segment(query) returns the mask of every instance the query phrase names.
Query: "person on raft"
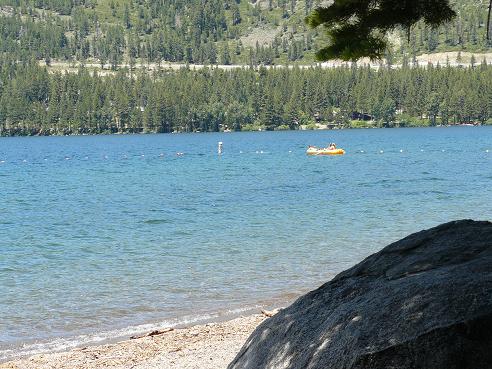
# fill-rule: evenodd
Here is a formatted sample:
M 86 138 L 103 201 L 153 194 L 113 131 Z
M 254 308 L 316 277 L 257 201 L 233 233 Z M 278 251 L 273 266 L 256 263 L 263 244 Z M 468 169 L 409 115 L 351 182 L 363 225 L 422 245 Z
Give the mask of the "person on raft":
M 327 149 L 331 150 L 335 150 L 336 148 L 336 144 L 334 143 L 330 143 L 329 148 Z

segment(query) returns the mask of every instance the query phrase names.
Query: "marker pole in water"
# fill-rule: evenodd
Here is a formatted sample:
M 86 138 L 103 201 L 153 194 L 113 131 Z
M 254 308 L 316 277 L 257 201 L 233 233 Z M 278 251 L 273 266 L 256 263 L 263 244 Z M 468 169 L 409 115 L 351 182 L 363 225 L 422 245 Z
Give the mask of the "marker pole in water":
M 218 142 L 218 154 L 221 155 L 223 151 L 223 144 L 222 142 Z

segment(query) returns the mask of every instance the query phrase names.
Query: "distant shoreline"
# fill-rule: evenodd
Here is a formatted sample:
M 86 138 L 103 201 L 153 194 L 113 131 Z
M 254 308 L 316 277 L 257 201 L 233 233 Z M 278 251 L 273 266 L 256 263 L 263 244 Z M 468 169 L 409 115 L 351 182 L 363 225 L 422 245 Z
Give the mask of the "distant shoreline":
M 204 72 L 188 70 L 176 73 L 164 73 L 151 77 L 134 78 L 126 70 L 113 77 L 104 78 L 86 69 L 76 74 L 52 74 L 36 64 L 13 65 L 12 77 L 2 79 L 6 87 L 2 96 L 2 108 L 0 112 L 0 136 L 38 136 L 112 134 L 239 131 L 400 127 L 424 127 L 442 124 L 492 124 L 492 115 L 482 96 L 487 93 L 492 65 L 478 64 L 473 68 L 406 68 L 391 70 L 385 67 L 375 72 L 365 67 L 342 68 L 337 70 L 327 68 L 289 69 L 245 69 L 224 72 L 216 70 Z M 448 93 L 448 86 L 460 86 L 451 97 Z M 26 77 L 32 74 L 40 77 L 31 81 Z
M 238 133 L 261 132 L 273 132 L 318 131 L 328 131 L 351 130 L 374 129 L 394 129 L 403 128 L 407 129 L 416 128 L 443 128 L 466 127 L 483 127 L 492 126 L 492 124 L 457 124 L 455 125 L 443 125 L 429 126 L 425 125 L 419 126 L 393 126 L 389 127 L 385 126 L 379 127 L 380 126 L 348 127 L 326 128 L 322 127 L 299 129 L 275 130 L 265 130 L 261 129 L 255 130 L 227 131 L 208 131 L 204 132 L 200 131 L 184 132 L 186 131 L 174 132 L 118 132 L 112 133 L 108 132 L 96 133 L 82 133 L 60 134 L 45 134 L 23 135 L 0 135 L 0 138 L 17 137 L 69 137 L 92 136 L 109 136 L 154 135 L 163 134 L 167 135 L 184 134 L 196 134 L 219 133 Z

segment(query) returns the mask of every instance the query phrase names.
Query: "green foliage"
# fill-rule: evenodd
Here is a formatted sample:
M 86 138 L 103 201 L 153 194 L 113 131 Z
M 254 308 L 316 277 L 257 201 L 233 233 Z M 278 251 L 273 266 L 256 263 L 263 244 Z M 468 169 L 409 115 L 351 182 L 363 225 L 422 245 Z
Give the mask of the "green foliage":
M 369 49 L 377 50 L 372 56 L 384 53 L 398 59 L 424 53 L 450 50 L 487 51 L 492 45 L 485 38 L 487 9 L 481 0 L 455 0 L 452 5 L 458 14 L 454 21 L 434 29 L 420 21 L 411 28 L 409 40 L 405 29 L 392 34 L 395 44 L 390 55 L 385 48 L 386 39 L 380 38 L 384 28 L 375 32 L 356 33 L 360 24 L 356 22 L 346 28 L 334 26 L 330 28 L 337 38 L 350 46 L 323 49 L 328 41 L 324 32 L 309 29 L 304 23 L 304 16 L 310 13 L 317 3 L 310 0 L 274 0 L 268 3 L 243 0 L 182 0 L 178 1 L 170 0 L 0 0 L 0 52 L 8 54 L 19 61 L 45 60 L 47 64 L 55 61 L 94 63 L 115 69 L 124 64 L 134 67 L 153 63 L 159 65 L 163 62 L 206 64 L 224 63 L 252 65 L 307 64 L 315 61 L 314 51 L 318 50 L 323 59 L 339 54 L 346 59 L 352 55 L 361 56 Z M 425 14 L 430 24 L 439 9 Z M 404 2 L 403 10 L 422 2 Z M 363 7 L 369 0 L 353 2 Z M 431 5 L 442 0 L 427 0 Z M 257 40 L 253 37 L 258 30 Z M 336 4 L 348 0 L 338 0 Z
M 244 126 L 243 126 L 241 130 L 244 131 L 265 131 L 266 129 L 266 127 L 259 124 L 260 123 L 256 123 L 254 124 L 247 124 Z
M 492 119 L 492 66 L 483 65 L 465 68 L 440 67 L 388 69 L 382 68 L 376 71 L 367 67 L 345 67 L 334 69 L 309 68 L 235 69 L 227 71 L 219 69 L 187 70 L 152 73 L 123 69 L 103 77 L 84 68 L 73 74 L 50 73 L 46 67 L 41 67 L 36 63 L 19 63 L 10 58 L 0 56 L 0 135 L 37 135 L 74 134 L 217 131 L 224 130 L 274 130 L 308 128 L 316 129 L 316 124 L 327 124 L 339 127 L 420 126 L 447 124 L 485 124 Z
M 414 117 L 407 114 L 402 114 L 399 118 L 399 126 L 404 127 L 424 127 L 429 126 L 431 122 L 429 120 L 423 119 L 419 117 Z
M 374 121 L 353 120 L 352 120 L 351 119 L 349 127 L 352 128 L 372 128 L 375 126 Z
M 316 55 L 319 60 L 339 59 L 346 60 L 357 60 L 363 57 L 368 57 L 372 59 L 381 59 L 388 47 L 387 33 L 398 28 L 404 28 L 408 30 L 421 19 L 426 25 L 434 28 L 448 22 L 456 16 L 455 12 L 450 6 L 448 0 L 417 0 L 411 1 L 389 0 L 335 0 L 330 6 L 317 8 L 313 13 L 306 18 L 306 22 L 312 27 L 324 25 L 331 40 L 331 44 L 318 51 Z

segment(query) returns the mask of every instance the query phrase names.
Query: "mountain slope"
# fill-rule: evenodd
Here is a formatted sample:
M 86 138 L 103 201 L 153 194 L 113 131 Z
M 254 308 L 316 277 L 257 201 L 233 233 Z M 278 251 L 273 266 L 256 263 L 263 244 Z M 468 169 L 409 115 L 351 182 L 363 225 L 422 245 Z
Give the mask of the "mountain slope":
M 314 61 L 313 52 L 328 41 L 321 30 L 309 30 L 304 23 L 304 17 L 319 4 L 319 0 L 261 0 L 253 3 L 243 0 L 0 0 L 0 52 L 18 60 L 45 59 L 48 64 L 52 59 L 70 61 L 89 61 L 104 64 L 109 63 L 114 68 L 123 63 L 134 65 L 138 63 L 160 63 L 164 61 L 201 64 L 263 64 L 310 63 Z M 482 0 L 457 0 L 454 5 L 459 15 L 454 22 L 435 30 L 418 25 L 412 29 L 409 43 L 406 34 L 398 32 L 391 36 L 394 46 L 387 56 L 401 60 L 403 55 L 410 57 L 429 52 L 460 51 L 484 52 L 490 50 L 491 44 L 486 41 L 485 36 L 487 3 Z

